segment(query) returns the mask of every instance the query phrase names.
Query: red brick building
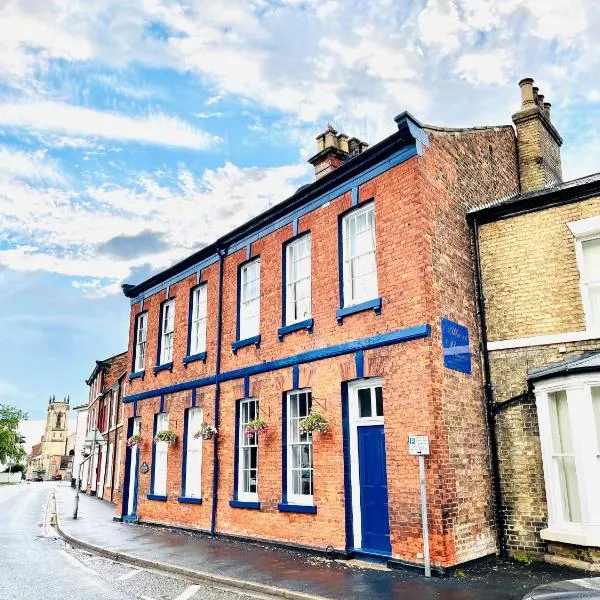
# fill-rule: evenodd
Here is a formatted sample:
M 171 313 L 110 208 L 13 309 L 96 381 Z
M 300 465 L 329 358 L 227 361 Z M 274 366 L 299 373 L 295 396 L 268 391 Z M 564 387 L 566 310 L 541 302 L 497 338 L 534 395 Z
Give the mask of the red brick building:
M 81 490 L 112 502 L 116 501 L 115 493 L 119 488 L 122 477 L 118 458 L 121 454 L 124 442 L 121 433 L 123 422 L 123 386 L 128 370 L 127 353 L 123 353 L 97 362 L 86 383 L 89 387 L 89 399 L 87 409 L 87 417 L 86 440 L 95 428 L 102 435 L 103 441 L 89 445 L 91 453 L 81 465 Z
M 124 404 L 127 435 L 140 434 L 141 442 L 122 451 L 124 482 L 117 511 L 124 519 L 169 524 L 212 533 L 271 541 L 341 554 L 376 554 L 396 563 L 423 564 L 418 463 L 408 452 L 409 434 L 429 435 L 431 454 L 425 459 L 432 563 L 444 568 L 493 553 L 497 548 L 490 458 L 480 360 L 473 270 L 466 212 L 475 205 L 519 191 L 515 135 L 511 126 L 453 129 L 424 126 L 405 112 L 395 119 L 399 131 L 372 147 L 330 129 L 318 137 L 318 153 L 311 159 L 318 179 L 263 214 L 172 267 L 135 286 L 123 286 L 132 306 L 127 367 L 131 368 Z M 306 433 L 300 424 L 311 412 L 327 420 L 327 432 Z M 206 442 L 196 436 L 204 424 L 215 427 L 218 434 Z M 178 436 L 177 443 L 154 442 L 155 434 L 167 430 Z M 268 423 L 267 434 L 253 434 L 246 424 L 257 427 Z

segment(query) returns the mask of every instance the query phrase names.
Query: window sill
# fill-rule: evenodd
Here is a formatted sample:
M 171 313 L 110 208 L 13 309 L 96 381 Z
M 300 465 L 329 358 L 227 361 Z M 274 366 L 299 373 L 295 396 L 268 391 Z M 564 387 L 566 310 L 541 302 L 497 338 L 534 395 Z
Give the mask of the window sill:
M 310 333 L 312 333 L 314 324 L 314 319 L 310 318 L 290 325 L 284 326 L 278 329 L 278 336 L 280 341 L 283 341 L 284 336 L 292 332 L 306 329 Z
M 173 369 L 173 361 L 166 363 L 157 366 L 153 368 L 154 375 L 155 374 L 162 371 L 169 370 L 171 373 Z
M 184 497 L 179 497 L 177 502 L 184 504 L 193 504 L 198 505 L 202 504 L 203 500 L 202 498 Z
M 260 345 L 261 337 L 262 336 L 258 335 L 256 336 L 236 341 L 232 343 L 232 350 L 235 355 L 238 349 L 248 346 L 255 345 L 257 349 Z
M 143 378 L 145 374 L 145 370 L 141 370 L 143 371 L 140 371 L 129 374 L 128 379 L 131 380 L 139 378 Z
M 205 363 L 206 362 L 207 354 L 206 352 L 203 352 L 192 355 L 189 355 L 183 358 L 183 364 L 187 366 L 187 364 L 197 361 L 201 361 Z
M 342 308 L 336 311 L 336 318 L 339 325 L 343 323 L 343 318 L 350 315 L 368 310 L 373 309 L 376 315 L 381 315 L 382 300 L 381 297 L 358 304 Z
M 581 546 L 585 546 L 600 547 L 600 527 L 594 526 L 589 528 L 596 531 L 585 532 L 581 531 L 569 531 L 547 528 L 540 531 L 540 536 L 543 540 L 559 542 Z
M 278 506 L 278 511 L 281 512 L 297 513 L 312 514 L 317 514 L 317 506 L 313 505 L 301 505 L 295 504 L 279 503 Z
M 252 502 L 244 501 L 230 500 L 230 507 L 235 508 L 251 509 L 260 510 L 260 502 Z
M 146 498 L 148 499 L 146 500 L 158 501 L 165 502 L 167 501 L 167 497 L 168 496 L 164 495 L 147 494 Z

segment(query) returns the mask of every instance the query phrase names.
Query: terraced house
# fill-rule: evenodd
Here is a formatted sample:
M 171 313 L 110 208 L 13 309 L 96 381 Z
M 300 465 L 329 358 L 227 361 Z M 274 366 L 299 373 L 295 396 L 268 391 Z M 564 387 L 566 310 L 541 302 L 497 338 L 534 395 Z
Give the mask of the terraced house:
M 121 452 L 125 480 L 117 511 L 124 520 L 164 523 L 207 532 L 310 548 L 346 556 L 363 553 L 387 558 L 390 564 L 423 565 L 418 463 L 408 452 L 409 434 L 429 435 L 431 451 L 426 464 L 432 562 L 441 569 L 497 551 L 490 447 L 487 432 L 473 266 L 466 212 L 490 200 L 519 192 L 517 145 L 512 125 L 458 129 L 424 126 L 406 112 L 396 118 L 397 132 L 372 147 L 329 128 L 317 138 L 317 154 L 309 160 L 315 166 L 316 180 L 264 213 L 190 257 L 139 284 L 123 286 L 131 305 L 128 385 L 124 402 L 128 436 L 136 441 Z M 327 431 L 306 431 L 306 416 L 327 421 Z
M 523 105 L 514 118 L 523 150 L 519 156 L 521 181 L 520 193 L 469 213 L 476 241 L 476 253 L 486 334 L 486 365 L 488 394 L 495 416 L 499 450 L 499 471 L 505 535 L 504 543 L 509 549 L 580 568 L 600 571 L 600 173 L 563 183 L 559 151 L 562 141 L 549 118 L 549 105 L 542 105 L 531 80 L 522 81 Z

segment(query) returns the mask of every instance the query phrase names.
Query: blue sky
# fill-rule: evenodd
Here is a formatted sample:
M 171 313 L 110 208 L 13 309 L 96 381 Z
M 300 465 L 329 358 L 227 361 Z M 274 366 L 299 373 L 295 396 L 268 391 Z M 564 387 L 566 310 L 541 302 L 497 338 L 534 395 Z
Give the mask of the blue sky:
M 312 177 L 305 159 L 314 152 L 314 138 L 330 121 L 339 129 L 373 143 L 394 131 L 393 116 L 407 109 L 423 122 L 448 126 L 506 124 L 519 106 L 518 79 L 532 75 L 552 106 L 553 120 L 565 140 L 562 162 L 566 179 L 600 171 L 600 83 L 597 77 L 600 67 L 600 8 L 592 0 L 426 0 L 407 2 L 388 0 L 85 0 L 3 0 L 0 5 L 0 320 L 4 343 L 0 346 L 0 400 L 28 410 L 32 419 L 43 419 L 48 395 L 70 395 L 74 405 L 87 400 L 85 381 L 96 361 L 126 349 L 129 303 L 120 293 L 120 282 L 135 282 L 179 259 L 287 196 Z

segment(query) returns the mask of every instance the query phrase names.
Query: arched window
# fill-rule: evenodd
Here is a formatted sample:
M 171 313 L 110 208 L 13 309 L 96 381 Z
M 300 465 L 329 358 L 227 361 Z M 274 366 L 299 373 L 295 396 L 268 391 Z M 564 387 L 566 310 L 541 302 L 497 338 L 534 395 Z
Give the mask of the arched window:
M 62 428 L 61 427 L 62 421 L 62 414 L 60 413 L 56 415 L 56 424 L 55 428 L 58 429 Z

